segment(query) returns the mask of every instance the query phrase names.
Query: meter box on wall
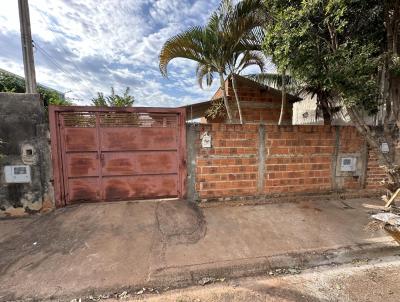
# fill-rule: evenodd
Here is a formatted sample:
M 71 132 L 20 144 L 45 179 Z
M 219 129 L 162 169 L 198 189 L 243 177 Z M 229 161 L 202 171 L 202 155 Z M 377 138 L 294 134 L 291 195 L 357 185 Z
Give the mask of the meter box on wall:
M 5 166 L 4 168 L 5 182 L 8 183 L 30 183 L 31 181 L 31 175 L 30 166 L 26 165 L 15 165 L 11 166 Z
M 341 158 L 341 163 L 340 170 L 343 172 L 354 172 L 356 171 L 356 167 L 357 159 L 356 157 L 345 157 Z

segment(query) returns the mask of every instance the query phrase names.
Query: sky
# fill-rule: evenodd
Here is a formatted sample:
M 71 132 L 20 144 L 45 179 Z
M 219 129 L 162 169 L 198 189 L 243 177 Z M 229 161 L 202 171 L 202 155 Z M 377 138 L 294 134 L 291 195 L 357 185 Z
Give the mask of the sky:
M 32 36 L 36 46 L 34 50 L 37 82 L 65 93 L 77 105 L 89 104 L 91 99 L 99 92 L 110 93 L 110 86 L 115 87 L 117 93 L 123 93 L 126 87 L 130 87 L 131 93 L 136 99 L 135 106 L 147 106 L 172 107 L 209 100 L 217 88 L 217 81 L 209 88 L 201 89 L 195 81 L 195 62 L 183 59 L 175 59 L 169 64 L 169 78 L 162 78 L 158 66 L 158 56 L 163 44 L 168 38 L 181 32 L 191 26 L 205 24 L 208 17 L 219 4 L 219 0 L 42 0 L 29 0 Z M 0 67 L 23 76 L 23 68 L 17 0 L 3 0 L 0 12 Z

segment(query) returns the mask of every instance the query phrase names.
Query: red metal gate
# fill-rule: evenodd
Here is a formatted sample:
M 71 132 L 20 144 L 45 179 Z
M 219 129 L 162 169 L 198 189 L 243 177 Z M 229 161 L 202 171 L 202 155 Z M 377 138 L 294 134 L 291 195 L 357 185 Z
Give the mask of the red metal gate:
M 49 109 L 56 206 L 62 206 L 73 203 L 87 202 L 175 197 L 183 198 L 185 194 L 186 166 L 185 109 L 149 108 L 115 108 L 50 106 Z

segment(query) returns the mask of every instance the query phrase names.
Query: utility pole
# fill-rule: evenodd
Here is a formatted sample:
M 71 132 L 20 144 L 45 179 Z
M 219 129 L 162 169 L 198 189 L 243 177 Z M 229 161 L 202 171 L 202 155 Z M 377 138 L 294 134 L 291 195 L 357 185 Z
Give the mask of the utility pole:
M 19 13 L 20 23 L 21 39 L 24 67 L 25 79 L 26 93 L 37 93 L 37 88 L 35 70 L 33 51 L 33 46 L 31 32 L 30 22 L 29 7 L 28 0 L 18 0 Z

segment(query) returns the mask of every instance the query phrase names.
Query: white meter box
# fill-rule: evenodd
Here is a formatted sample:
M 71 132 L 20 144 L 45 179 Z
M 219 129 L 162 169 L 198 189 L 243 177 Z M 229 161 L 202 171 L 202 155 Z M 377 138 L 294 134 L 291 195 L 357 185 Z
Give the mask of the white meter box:
M 30 166 L 26 165 L 15 165 L 11 166 L 5 166 L 4 168 L 5 182 L 8 183 L 30 183 L 31 181 L 31 175 Z

